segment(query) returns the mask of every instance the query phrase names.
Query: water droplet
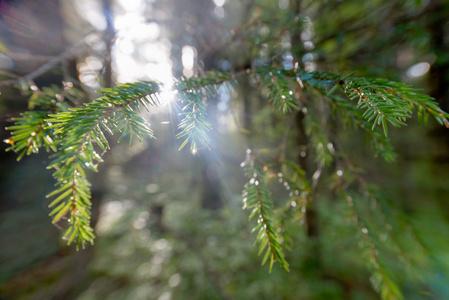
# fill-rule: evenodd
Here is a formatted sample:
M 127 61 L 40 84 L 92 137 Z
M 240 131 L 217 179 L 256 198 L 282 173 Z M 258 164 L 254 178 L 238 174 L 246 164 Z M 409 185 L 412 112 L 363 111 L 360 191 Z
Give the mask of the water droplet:
M 343 171 L 341 170 L 337 170 L 336 175 L 337 173 L 337 176 L 341 177 L 343 175 Z
M 292 207 L 296 207 L 296 205 L 297 205 L 295 201 L 291 201 L 291 205 Z
M 362 233 L 367 234 L 368 234 L 368 229 L 366 228 L 362 228 L 361 232 L 362 230 Z
M 248 154 L 252 153 L 251 152 L 251 149 L 247 149 L 246 152 Z
M 255 178 L 251 178 L 249 182 L 251 183 L 249 184 L 254 184 L 255 182 Z
M 245 165 L 245 162 L 242 162 L 240 165 L 240 167 L 243 167 L 241 168 L 245 167 L 246 163 Z
M 283 175 L 280 171 L 277 175 L 279 176 L 277 177 L 281 177 L 279 178 L 283 177 Z
M 256 187 L 257 186 L 259 185 L 259 181 L 256 180 L 255 183 Z

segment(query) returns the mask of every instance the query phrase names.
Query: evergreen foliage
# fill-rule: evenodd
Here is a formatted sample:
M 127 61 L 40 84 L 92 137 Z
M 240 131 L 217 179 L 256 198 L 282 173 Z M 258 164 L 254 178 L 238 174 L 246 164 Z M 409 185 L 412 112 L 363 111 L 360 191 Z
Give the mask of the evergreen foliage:
M 317 170 L 311 178 L 294 160 L 265 158 L 256 151 L 248 150 L 246 159 L 242 164 L 249 181 L 244 188 L 243 196 L 244 208 L 251 209 L 250 218 L 258 221 L 253 231 L 257 233 L 255 238 L 263 264 L 270 259 L 270 271 L 276 261 L 285 269 L 290 270 L 286 257 L 286 250 L 291 248 L 291 233 L 286 230 L 286 223 L 304 220 L 306 212 L 314 198 L 313 192 L 324 167 L 333 170 L 331 186 L 348 205 L 354 223 L 362 233 L 365 246 L 368 252 L 377 286 L 384 299 L 401 299 L 401 293 L 393 279 L 389 277 L 376 246 L 377 242 L 371 234 L 369 218 L 365 221 L 364 212 L 354 204 L 356 196 L 362 203 L 365 196 L 378 204 L 378 198 L 346 156 L 336 140 L 328 133 L 328 126 L 322 117 L 322 105 L 327 106 L 337 121 L 362 130 L 371 139 L 374 152 L 389 160 L 393 159 L 395 154 L 387 136 L 389 126 L 403 126 L 416 110 L 420 119 L 426 122 L 430 114 L 441 124 L 449 127 L 448 114 L 440 109 L 432 98 L 407 85 L 383 79 L 373 79 L 349 76 L 330 72 L 307 72 L 295 69 L 287 70 L 271 66 L 267 66 L 234 74 L 219 72 L 210 72 L 201 77 L 182 78 L 174 83 L 170 90 L 166 90 L 159 82 L 141 82 L 124 84 L 112 89 L 103 89 L 98 92 L 104 95 L 90 103 L 68 108 L 68 104 L 44 101 L 32 110 L 15 119 L 16 125 L 9 127 L 11 138 L 5 141 L 10 144 L 9 150 L 17 152 L 19 161 L 25 154 L 37 153 L 40 148 L 55 151 L 48 169 L 55 169 L 53 175 L 56 181 L 56 188 L 46 197 L 54 199 L 50 203 L 52 222 L 57 223 L 64 219 L 68 219 L 69 227 L 63 236 L 70 244 L 75 242 L 78 248 L 94 242 L 94 234 L 90 224 L 91 195 L 86 170 L 97 172 L 97 165 L 103 161 L 102 155 L 110 149 L 110 136 L 120 132 L 119 141 L 128 136 L 130 148 L 135 138 L 139 140 L 155 137 L 149 124 L 140 113 L 152 106 L 159 106 L 164 102 L 163 95 L 169 92 L 183 107 L 177 137 L 183 140 L 179 149 L 190 143 L 190 151 L 194 154 L 204 148 L 209 149 L 211 141 L 207 133 L 213 129 L 207 119 L 207 99 L 216 93 L 219 86 L 225 83 L 235 88 L 237 76 L 251 76 L 267 90 L 272 110 L 289 114 L 301 111 L 305 116 L 305 131 L 314 154 Z M 272 181 L 280 181 L 289 194 L 287 201 L 272 200 L 269 188 Z

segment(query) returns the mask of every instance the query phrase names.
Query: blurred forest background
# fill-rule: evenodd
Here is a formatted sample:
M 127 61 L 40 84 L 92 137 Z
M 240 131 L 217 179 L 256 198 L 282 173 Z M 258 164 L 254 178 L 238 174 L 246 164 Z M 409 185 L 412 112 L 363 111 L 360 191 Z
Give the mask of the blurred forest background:
M 49 160 L 47 152 L 25 157 L 18 163 L 16 153 L 3 151 L 9 146 L 2 142 L 0 153 L 0 299 L 380 299 L 378 284 L 366 262 L 369 258 L 360 229 L 350 224 L 346 204 L 335 200 L 330 187 L 332 179 L 320 179 L 315 192 L 319 199 L 314 208 L 315 231 L 299 220 L 292 225 L 292 247 L 287 253 L 291 272 L 286 272 L 276 265 L 270 274 L 267 265 L 261 266 L 247 212 L 242 209 L 242 189 L 246 180 L 240 165 L 248 148 L 257 148 L 275 156 L 280 144 L 287 156 L 296 157 L 303 151 L 294 141 L 302 136 L 292 129 L 288 144 L 284 139 L 296 120 L 294 114 L 273 113 L 266 104 L 267 94 L 247 77 L 240 77 L 237 90 L 220 89 L 209 105 L 209 115 L 212 126 L 212 151 L 201 150 L 195 157 L 187 151 L 178 151 L 176 115 L 165 105 L 148 116 L 158 138 L 129 148 L 127 142 L 113 145 L 98 173 L 91 176 L 93 187 L 93 223 L 97 236 L 95 245 L 77 252 L 60 238 L 62 230 L 50 223 L 47 195 L 55 185 L 50 171 L 45 169 Z M 409 83 L 435 98 L 445 111 L 449 111 L 449 0 L 241 0 L 18 0 L 0 2 L 0 131 L 2 141 L 10 136 L 4 128 L 11 125 L 11 118 L 32 107 L 39 97 L 63 97 L 75 106 L 96 98 L 95 90 L 122 82 L 157 80 L 169 84 L 172 78 L 198 76 L 211 69 L 233 72 L 268 64 L 291 68 L 296 65 L 308 71 L 356 72 L 355 76 L 378 77 Z M 393 278 L 406 299 L 449 299 L 449 180 L 449 131 L 432 120 L 425 127 L 412 120 L 407 128 L 391 128 L 389 135 L 399 155 L 393 164 L 374 157 L 360 132 L 334 127 L 355 167 L 364 170 L 364 179 L 379 186 L 390 202 L 384 212 L 397 220 L 393 229 L 380 222 L 373 232 L 383 243 L 376 246 L 380 251 L 401 245 L 397 255 L 382 258 L 389 278 Z M 367 215 L 374 220 L 383 218 L 378 208 L 367 205 Z M 281 187 L 274 187 L 274 198 L 286 198 L 288 193 Z

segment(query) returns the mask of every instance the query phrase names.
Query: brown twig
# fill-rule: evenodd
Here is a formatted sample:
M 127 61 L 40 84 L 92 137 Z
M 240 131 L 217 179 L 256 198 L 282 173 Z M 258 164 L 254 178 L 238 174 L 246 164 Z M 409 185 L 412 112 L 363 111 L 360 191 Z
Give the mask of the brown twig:
M 95 31 L 89 33 L 82 39 L 74 45 L 70 47 L 63 52 L 59 56 L 53 57 L 44 64 L 39 67 L 35 70 L 23 76 L 18 77 L 14 79 L 10 79 L 2 81 L 0 81 L 0 86 L 8 86 L 17 84 L 23 81 L 29 81 L 34 79 L 50 70 L 55 66 L 60 63 L 72 57 L 77 54 L 79 50 L 86 42 L 89 37 L 96 32 Z

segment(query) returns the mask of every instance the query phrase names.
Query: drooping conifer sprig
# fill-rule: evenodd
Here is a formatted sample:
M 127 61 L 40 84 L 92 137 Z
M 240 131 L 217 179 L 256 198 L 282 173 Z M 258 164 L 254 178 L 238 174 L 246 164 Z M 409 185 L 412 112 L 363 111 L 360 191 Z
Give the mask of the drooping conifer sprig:
M 177 135 L 177 139 L 185 137 L 185 138 L 179 149 L 180 151 L 190 141 L 190 150 L 192 154 L 196 154 L 198 151 L 198 146 L 209 149 L 210 145 L 210 139 L 207 132 L 211 130 L 211 126 L 206 117 L 207 107 L 204 99 L 199 94 L 192 92 L 181 92 L 182 101 L 187 103 L 183 109 L 183 113 L 184 117 L 178 126 L 182 131 Z
M 372 276 L 371 281 L 375 289 L 381 294 L 381 298 L 387 300 L 401 300 L 403 297 L 401 290 L 382 260 L 380 256 L 379 248 L 376 244 L 372 231 L 368 223 L 364 221 L 358 212 L 352 196 L 348 191 L 343 191 L 344 197 L 346 199 L 351 211 L 352 218 L 360 231 L 359 231 L 367 248 L 369 258 L 368 262 L 372 270 Z
M 273 204 L 270 193 L 266 185 L 266 172 L 262 166 L 251 157 L 251 150 L 248 149 L 246 160 L 241 164 L 245 171 L 245 175 L 250 178 L 249 182 L 245 184 L 243 192 L 243 209 L 252 209 L 249 219 L 257 218 L 257 225 L 253 228 L 253 232 L 257 232 L 256 243 L 259 244 L 259 255 L 265 252 L 262 262 L 264 265 L 270 258 L 270 264 L 269 269 L 271 273 L 274 262 L 278 262 L 285 270 L 289 271 L 289 264 L 285 258 L 283 245 L 281 243 L 281 236 L 274 224 L 274 211 Z
M 281 171 L 277 175 L 279 183 L 283 185 L 288 192 L 287 202 L 281 212 L 279 225 L 285 247 L 291 247 L 293 243 L 292 234 L 286 230 L 287 223 L 293 221 L 300 221 L 301 225 L 304 224 L 305 219 L 305 215 L 311 192 L 311 186 L 309 181 L 306 177 L 306 172 L 296 163 L 287 159 L 283 159 L 281 162 Z
M 181 113 L 184 117 L 177 127 L 182 131 L 177 136 L 178 139 L 185 138 L 178 150 L 182 150 L 190 141 L 190 150 L 192 154 L 196 154 L 200 148 L 210 149 L 210 138 L 207 133 L 212 129 L 210 124 L 206 117 L 207 113 L 207 99 L 211 97 L 215 97 L 220 84 L 229 84 L 230 88 L 235 88 L 235 82 L 229 73 L 215 72 L 210 71 L 206 73 L 205 77 L 182 78 L 175 83 L 175 88 L 177 92 L 177 97 L 184 106 Z
M 374 287 L 381 295 L 383 299 L 404 299 L 397 279 L 385 259 L 401 260 L 407 269 L 415 274 L 417 269 L 422 268 L 421 262 L 408 255 L 406 247 L 410 247 L 410 242 L 415 242 L 421 246 L 422 241 L 416 236 L 414 229 L 407 225 L 401 226 L 394 216 L 395 204 L 375 186 L 369 183 L 364 177 L 360 169 L 355 167 L 349 159 L 348 155 L 343 151 L 341 145 L 337 142 L 340 154 L 336 159 L 337 172 L 332 177 L 330 187 L 335 190 L 342 200 L 348 205 L 352 222 L 360 233 L 369 258 L 368 265 L 372 272 L 371 280 Z M 399 238 L 409 234 L 411 238 L 405 246 Z M 385 243 L 387 239 L 392 242 Z

